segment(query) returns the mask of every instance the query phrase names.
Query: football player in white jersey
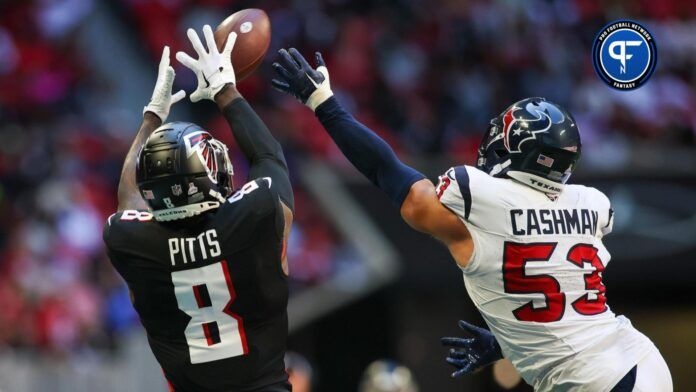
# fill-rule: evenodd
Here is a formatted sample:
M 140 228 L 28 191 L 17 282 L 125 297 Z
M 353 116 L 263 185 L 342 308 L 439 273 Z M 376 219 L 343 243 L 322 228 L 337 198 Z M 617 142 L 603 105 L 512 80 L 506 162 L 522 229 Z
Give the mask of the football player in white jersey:
M 493 120 L 479 148 L 477 167 L 459 166 L 447 170 L 436 186 L 417 171 L 403 164 L 385 142 L 344 110 L 331 93 L 328 71 L 320 54 L 315 55 L 318 67 L 313 69 L 295 49 L 281 50 L 278 62 L 273 65 L 278 75 L 273 85 L 309 106 L 349 161 L 377 186 L 381 188 L 400 209 L 403 219 L 415 229 L 430 234 L 444 243 L 461 269 L 468 293 L 491 331 L 460 323 L 474 333 L 474 339 L 445 338 L 444 342 L 459 348 L 450 352 L 448 361 L 459 368 L 455 375 L 467 373 L 504 357 L 511 361 L 524 379 L 538 391 L 672 391 L 671 376 L 662 356 L 650 340 L 632 326 L 629 320 L 612 312 L 607 305 L 601 274 L 611 258 L 601 239 L 612 230 L 613 215 L 608 198 L 595 188 L 566 184 L 580 157 L 580 136 L 574 118 L 561 107 L 542 98 L 528 98 L 515 103 Z

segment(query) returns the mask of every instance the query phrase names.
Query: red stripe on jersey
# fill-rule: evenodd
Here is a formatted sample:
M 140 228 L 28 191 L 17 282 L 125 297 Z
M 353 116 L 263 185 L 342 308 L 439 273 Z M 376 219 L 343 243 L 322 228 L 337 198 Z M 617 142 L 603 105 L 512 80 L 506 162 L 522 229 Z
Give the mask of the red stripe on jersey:
M 202 324 L 202 325 L 207 342 L 208 346 L 211 346 L 215 343 L 212 336 L 210 329 L 209 323 Z
M 203 302 L 203 300 L 200 291 L 200 285 L 194 285 L 193 288 L 194 293 L 198 307 L 201 308 L 206 307 L 206 306 Z
M 230 295 L 230 299 L 223 311 L 223 312 L 236 319 L 238 323 L 238 328 L 240 335 L 244 353 L 245 355 L 248 354 L 248 347 L 247 343 L 245 330 L 243 324 L 243 319 L 239 316 L 231 311 L 230 308 L 236 297 L 236 294 L 233 283 L 230 276 L 229 269 L 227 262 L 223 260 L 221 264 L 225 277 L 229 291 Z
M 167 380 L 167 384 L 169 392 L 176 392 L 174 387 L 170 380 L 168 378 L 163 368 L 160 369 L 162 369 L 163 377 L 164 375 L 166 382 Z

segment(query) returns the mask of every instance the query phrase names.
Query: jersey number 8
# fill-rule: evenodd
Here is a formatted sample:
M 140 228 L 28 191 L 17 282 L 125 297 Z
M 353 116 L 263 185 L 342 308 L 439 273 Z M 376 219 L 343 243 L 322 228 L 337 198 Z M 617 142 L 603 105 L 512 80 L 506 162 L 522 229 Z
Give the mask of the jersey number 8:
M 236 298 L 236 294 L 229 273 L 227 262 L 224 261 L 194 269 L 172 272 L 172 279 L 179 308 L 192 318 L 184 331 L 189 348 L 191 363 L 195 364 L 209 362 L 248 354 L 248 350 L 242 318 L 231 312 L 230 307 Z

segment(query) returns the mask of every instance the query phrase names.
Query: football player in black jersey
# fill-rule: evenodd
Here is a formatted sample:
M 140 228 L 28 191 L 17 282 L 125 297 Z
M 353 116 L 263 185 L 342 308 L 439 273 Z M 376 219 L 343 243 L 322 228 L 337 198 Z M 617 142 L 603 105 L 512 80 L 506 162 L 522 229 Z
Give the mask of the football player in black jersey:
M 109 217 L 104 229 L 104 238 L 111 262 L 129 286 L 134 306 L 147 333 L 149 343 L 172 389 L 178 391 L 291 391 L 283 360 L 286 347 L 288 294 L 286 248 L 292 216 L 293 198 L 287 167 L 281 148 L 262 121 L 237 91 L 230 55 L 236 36 L 232 32 L 222 53 L 217 50 L 210 25 L 203 28 L 208 47 L 206 51 L 195 31 L 189 29 L 188 35 L 199 58 L 195 60 L 182 52 L 177 53 L 177 59 L 197 74 L 199 85 L 190 98 L 194 102 L 208 98 L 216 103 L 229 123 L 239 147 L 250 163 L 248 183 L 238 188 L 234 188 L 232 168 L 226 146 L 196 124 L 176 122 L 164 124 L 172 104 L 184 98 L 185 92 L 171 93 L 175 70 L 169 65 L 169 48 L 164 48 L 157 81 L 151 101 L 144 109 L 143 122 L 125 160 L 118 189 L 118 212 Z

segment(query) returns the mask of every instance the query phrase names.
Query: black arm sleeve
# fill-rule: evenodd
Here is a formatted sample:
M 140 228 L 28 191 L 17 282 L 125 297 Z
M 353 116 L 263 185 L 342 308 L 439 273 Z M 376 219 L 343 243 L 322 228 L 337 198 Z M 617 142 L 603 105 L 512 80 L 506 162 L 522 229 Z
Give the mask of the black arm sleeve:
M 287 164 L 281 146 L 272 135 L 265 124 L 254 111 L 245 99 L 240 97 L 234 100 L 224 107 L 223 114 L 230 126 L 235 139 L 240 149 L 250 163 L 249 176 L 250 180 L 262 177 L 272 177 L 272 182 L 282 201 L 294 212 L 294 199 Z
M 423 174 L 401 162 L 388 144 L 371 130 L 357 121 L 347 112 L 343 109 L 333 96 L 316 108 L 316 115 L 336 144 L 351 163 L 374 184 L 385 192 L 397 207 L 401 207 L 413 184 L 425 178 Z

